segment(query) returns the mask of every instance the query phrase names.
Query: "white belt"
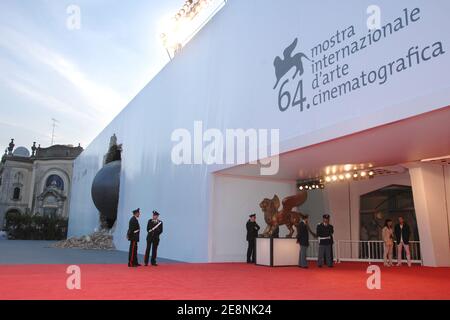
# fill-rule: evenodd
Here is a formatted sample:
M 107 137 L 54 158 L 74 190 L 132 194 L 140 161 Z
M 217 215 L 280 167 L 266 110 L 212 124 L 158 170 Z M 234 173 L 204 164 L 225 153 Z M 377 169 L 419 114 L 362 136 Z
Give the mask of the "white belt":
M 133 232 L 136 233 L 140 231 L 139 229 L 138 229 Z
M 319 240 L 330 239 L 332 238 L 329 236 L 327 237 L 318 237 Z
M 161 222 L 159 222 L 156 226 L 149 230 L 151 231 L 148 232 L 152 232 L 158 227 L 159 227 L 160 224 L 161 226 Z

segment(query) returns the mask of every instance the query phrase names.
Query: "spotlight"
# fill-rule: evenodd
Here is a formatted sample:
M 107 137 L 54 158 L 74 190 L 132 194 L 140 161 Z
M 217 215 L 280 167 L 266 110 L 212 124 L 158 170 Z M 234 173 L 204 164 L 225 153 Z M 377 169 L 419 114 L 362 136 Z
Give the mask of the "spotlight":
M 311 191 L 315 190 L 324 189 L 325 188 L 324 183 L 322 178 L 314 178 L 312 179 L 302 180 L 298 180 L 297 183 L 297 188 L 300 190 L 306 190 Z
M 346 179 L 349 179 L 353 176 L 349 173 L 346 173 L 345 176 Z
M 344 180 L 344 178 L 345 178 L 343 174 L 340 174 L 339 177 L 340 180 Z
M 162 42 L 162 43 L 165 48 L 171 60 L 181 49 L 197 32 L 200 29 L 198 25 L 201 21 L 193 21 L 196 16 L 213 3 L 211 0 L 186 0 L 182 6 L 174 14 L 171 19 L 163 22 L 162 30 L 166 35 Z M 221 7 L 225 5 L 226 1 L 217 2 L 217 7 L 214 12 L 209 16 L 199 17 L 200 20 L 209 20 Z
M 364 171 L 363 170 L 360 174 L 361 177 L 365 177 L 367 173 Z
M 326 182 L 330 182 L 332 180 L 330 176 L 326 176 L 325 180 Z
M 338 177 L 335 175 L 332 176 L 332 181 L 337 181 Z
M 358 174 L 356 171 L 353 175 L 353 178 L 356 179 L 358 178 Z
M 346 165 L 344 165 L 344 170 L 346 171 L 350 171 L 352 167 L 352 165 L 348 164 Z

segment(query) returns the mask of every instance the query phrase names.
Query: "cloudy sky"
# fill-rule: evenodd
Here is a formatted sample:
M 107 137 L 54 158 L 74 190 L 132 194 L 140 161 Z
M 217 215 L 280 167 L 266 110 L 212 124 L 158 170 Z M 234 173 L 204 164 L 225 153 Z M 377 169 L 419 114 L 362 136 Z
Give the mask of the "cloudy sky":
M 183 0 L 134 0 L 130 1 L 116 0 L 0 0 L 0 152 L 5 149 L 11 138 L 15 138 L 16 146 L 23 145 L 29 148 L 34 140 L 43 146 L 50 146 L 53 117 L 57 120 L 55 143 L 86 146 L 169 60 L 159 38 L 162 21 L 176 12 L 184 2 Z M 81 29 L 70 30 L 67 26 L 67 21 L 73 21 L 73 11 L 67 12 L 69 5 L 77 5 L 80 9 Z

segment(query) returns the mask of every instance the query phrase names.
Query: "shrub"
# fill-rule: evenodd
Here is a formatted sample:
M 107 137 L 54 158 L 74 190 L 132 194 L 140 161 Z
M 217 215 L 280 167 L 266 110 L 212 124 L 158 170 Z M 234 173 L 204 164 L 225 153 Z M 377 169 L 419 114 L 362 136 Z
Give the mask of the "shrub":
M 35 240 L 61 240 L 66 238 L 67 233 L 68 219 L 66 218 L 54 216 L 43 216 L 39 215 L 23 214 L 16 212 L 9 212 L 5 218 L 5 228 L 8 234 L 8 239 Z

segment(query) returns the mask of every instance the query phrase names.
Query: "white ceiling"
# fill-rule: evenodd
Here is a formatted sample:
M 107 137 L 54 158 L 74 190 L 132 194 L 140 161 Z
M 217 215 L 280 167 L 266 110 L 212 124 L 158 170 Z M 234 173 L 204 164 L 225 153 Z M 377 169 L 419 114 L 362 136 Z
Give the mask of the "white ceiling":
M 429 158 L 445 156 L 450 154 L 450 105 L 437 110 L 354 134 L 289 152 L 280 155 L 280 168 L 278 174 L 273 176 L 264 176 L 265 178 L 284 179 L 304 179 L 315 178 L 325 174 L 326 168 L 333 165 L 356 164 L 362 164 L 367 167 L 370 163 L 373 167 L 380 167 L 397 165 Z M 220 171 L 220 174 L 260 177 L 260 171 L 259 166 L 251 165 L 242 165 Z

